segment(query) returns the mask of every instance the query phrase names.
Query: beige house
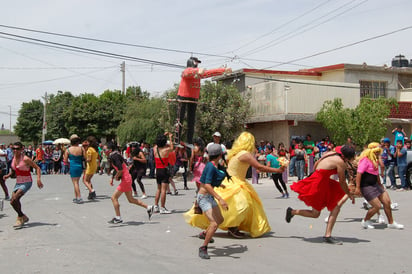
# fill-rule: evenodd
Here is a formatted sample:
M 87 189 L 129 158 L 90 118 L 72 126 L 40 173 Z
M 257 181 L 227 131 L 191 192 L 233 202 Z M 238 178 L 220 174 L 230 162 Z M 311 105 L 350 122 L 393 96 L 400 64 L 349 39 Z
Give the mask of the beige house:
M 398 113 L 392 113 L 390 119 L 394 126 L 401 124 L 407 134 L 411 134 L 412 114 L 412 67 L 382 66 L 375 66 L 348 64 L 339 64 L 330 66 L 315 68 L 307 70 L 287 71 L 243 69 L 235 71 L 230 75 L 216 77 L 215 80 L 227 83 L 233 83 L 241 93 L 250 95 L 253 113 L 246 126 L 255 136 L 257 140 L 263 139 L 277 143 L 282 142 L 288 145 L 293 136 L 304 136 L 309 133 L 315 141 L 324 138 L 328 133 L 315 119 L 316 114 L 320 109 L 325 101 L 340 97 L 345 107 L 353 108 L 359 104 L 361 97 L 368 96 L 375 98 L 382 96 L 396 98 L 404 109 Z M 388 128 L 388 137 L 391 136 L 392 128 Z

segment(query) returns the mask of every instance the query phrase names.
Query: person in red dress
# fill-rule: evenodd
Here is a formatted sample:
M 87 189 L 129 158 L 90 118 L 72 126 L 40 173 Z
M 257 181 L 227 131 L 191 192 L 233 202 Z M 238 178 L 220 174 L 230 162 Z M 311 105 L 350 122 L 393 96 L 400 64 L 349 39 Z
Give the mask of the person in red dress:
M 306 178 L 292 184 L 290 188 L 299 194 L 298 198 L 304 202 L 308 206 L 312 207 L 312 210 L 304 209 L 299 209 L 295 210 L 288 206 L 286 212 L 286 222 L 290 222 L 293 216 L 298 215 L 305 217 L 318 218 L 322 209 L 326 207 L 330 212 L 325 234 L 324 238 L 324 242 L 332 244 L 343 244 L 331 236 L 334 225 L 343 203 L 346 199 L 342 200 L 346 193 L 354 204 L 354 196 L 348 189 L 345 176 L 345 171 L 347 167 L 345 162 L 349 161 L 354 158 L 355 152 L 353 147 L 347 146 L 341 147 L 337 147 L 335 151 L 325 153 L 322 158 L 317 161 L 315 167 L 315 172 Z M 329 178 L 333 174 L 338 174 L 339 178 L 339 182 Z

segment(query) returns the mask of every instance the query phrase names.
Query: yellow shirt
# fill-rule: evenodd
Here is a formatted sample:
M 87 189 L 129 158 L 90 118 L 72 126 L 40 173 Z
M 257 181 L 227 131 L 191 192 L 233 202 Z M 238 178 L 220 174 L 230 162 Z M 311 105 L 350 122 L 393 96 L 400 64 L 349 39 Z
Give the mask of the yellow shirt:
M 87 158 L 88 158 L 92 159 L 88 162 L 87 161 L 86 173 L 87 175 L 91 175 L 96 173 L 97 169 L 97 160 L 98 154 L 96 150 L 92 147 L 89 147 L 87 150 L 86 155 L 87 153 Z

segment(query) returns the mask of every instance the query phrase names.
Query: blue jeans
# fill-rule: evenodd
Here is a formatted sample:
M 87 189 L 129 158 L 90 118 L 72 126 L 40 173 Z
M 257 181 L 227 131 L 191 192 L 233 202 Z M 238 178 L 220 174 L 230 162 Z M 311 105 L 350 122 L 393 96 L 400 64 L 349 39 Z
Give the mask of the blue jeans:
M 294 176 L 295 167 L 296 157 L 297 156 L 293 156 L 292 158 L 291 156 L 289 167 L 289 175 L 290 177 Z
M 298 180 L 302 180 L 304 177 L 305 161 L 303 160 L 296 160 L 295 162 L 297 175 L 298 179 Z
M 398 173 L 401 183 L 401 188 L 405 188 L 407 187 L 406 176 L 406 172 L 407 168 L 406 164 L 405 166 L 399 166 L 398 164 Z
M 386 187 L 386 177 L 388 176 L 390 180 L 391 184 L 391 186 L 396 187 L 395 172 L 394 167 L 395 169 L 395 165 L 394 164 L 390 164 L 387 166 L 385 166 L 383 181 L 383 183 Z

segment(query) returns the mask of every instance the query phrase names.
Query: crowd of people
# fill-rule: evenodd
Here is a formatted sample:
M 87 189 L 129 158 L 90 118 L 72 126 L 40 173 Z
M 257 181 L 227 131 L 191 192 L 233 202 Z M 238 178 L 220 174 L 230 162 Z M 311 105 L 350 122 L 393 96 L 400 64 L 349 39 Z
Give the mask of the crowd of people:
M 149 219 L 154 213 L 167 214 L 173 213 L 165 207 L 167 194 L 178 193 L 173 180 L 177 172 L 183 173 L 184 189 L 188 189 L 188 180 L 195 182 L 197 195 L 192 207 L 184 214 L 185 222 L 200 229 L 199 238 L 204 240 L 198 255 L 205 260 L 210 258 L 207 251 L 208 244 L 214 242 L 213 235 L 217 229 L 226 230 L 233 238 L 259 237 L 271 231 L 263 205 L 253 185 L 259 178 L 259 174 L 266 174 L 271 177 L 283 198 L 288 198 L 290 194 L 287 184 L 289 176 L 297 176 L 297 180 L 290 187 L 310 209 L 294 209 L 290 207 L 286 209 L 285 221 L 289 224 L 294 216 L 317 218 L 325 207 L 330 211 L 324 238 L 325 243 L 334 244 L 343 244 L 332 236 L 332 231 L 342 205 L 349 199 L 353 201 L 356 196 L 364 196 L 369 210 L 360 225 L 366 229 L 373 229 L 372 217 L 378 214 L 382 205 L 387 218 L 388 228 L 403 229 L 403 225 L 396 222 L 392 214 L 391 201 L 385 186 L 386 177 L 390 178 L 391 184 L 388 188 L 397 187 L 393 172 L 395 165 L 401 177 L 403 164 L 402 160 L 406 158 L 408 140 L 400 139 L 396 131 L 396 147 L 392 145 L 389 138 L 383 138 L 380 143 L 369 143 L 359 156 L 355 156 L 355 146 L 350 139 L 342 146 L 335 146 L 328 137 L 315 144 L 308 133 L 305 140 L 293 139 L 288 151 L 282 142 L 276 147 L 271 143 L 262 141 L 257 145 L 252 133 L 242 132 L 233 143 L 222 144 L 220 132 L 213 133 L 213 141 L 206 145 L 201 138 L 195 138 L 193 147 L 188 147 L 183 143 L 173 144 L 173 134 L 167 132 L 158 136 L 152 148 L 146 143 L 131 142 L 123 151 L 113 142 L 99 145 L 95 137 L 90 136 L 83 140 L 75 134 L 71 136 L 69 146 L 56 146 L 52 149 L 61 160 L 53 162 L 61 168 L 52 169 L 51 173 L 60 174 L 70 174 L 74 190 L 73 203 L 79 204 L 83 203 L 79 185 L 81 180 L 87 189 L 89 201 L 96 199 L 97 195 L 93 185 L 93 177 L 97 174 L 110 174 L 110 185 L 120 181 L 111 198 L 116 215 L 108 223 L 117 224 L 122 222 L 119 201 L 119 197 L 124 193 L 128 201 L 145 209 Z M 0 150 L 0 161 L 4 173 L 1 177 L 2 187 L 6 198 L 17 213 L 15 228 L 23 226 L 29 219 L 22 209 L 20 199 L 32 186 L 32 173 L 37 175 L 37 187 L 42 188 L 41 176 L 48 173 L 46 168 L 45 151 L 49 149 L 39 146 L 34 152 L 31 146 L 26 149 L 19 141 L 9 146 L 13 154 L 9 164 L 8 151 L 2 146 Z M 147 196 L 142 180 L 149 168 L 148 177 L 156 178 L 157 188 L 153 205 L 142 202 Z M 10 197 L 5 181 L 11 177 L 16 177 L 16 184 Z M 401 178 L 401 190 L 408 190 L 407 180 Z M 252 168 L 252 184 L 247 180 L 247 173 Z M 135 181 L 139 184 L 141 195 L 137 200 L 137 188 Z M 262 162 L 262 154 L 266 158 Z M 63 165 L 68 167 L 62 171 Z

